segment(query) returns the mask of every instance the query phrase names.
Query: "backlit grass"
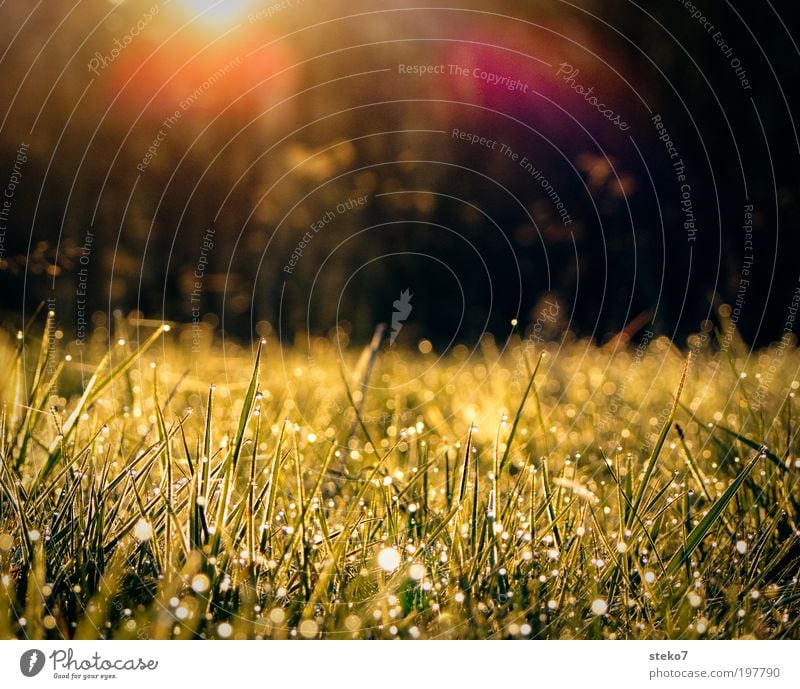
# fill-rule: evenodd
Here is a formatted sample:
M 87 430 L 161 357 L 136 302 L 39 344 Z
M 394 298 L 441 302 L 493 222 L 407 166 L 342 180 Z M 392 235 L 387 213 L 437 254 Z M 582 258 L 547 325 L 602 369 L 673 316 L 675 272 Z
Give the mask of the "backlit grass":
M 421 354 L 376 341 L 363 352 L 343 352 L 333 340 L 315 339 L 307 346 L 205 344 L 202 353 L 189 353 L 186 333 L 120 325 L 118 334 L 63 349 L 49 321 L 44 334 L 4 338 L 0 347 L 2 410 L 0 488 L 0 636 L 38 638 L 799 638 L 800 594 L 798 415 L 794 398 L 800 354 L 790 343 L 750 354 L 741 345 L 694 338 L 692 356 L 659 337 L 641 348 L 599 347 L 583 341 L 533 348 L 513 337 L 506 347 L 486 337 L 474 351 L 460 345 L 440 358 L 426 344 Z

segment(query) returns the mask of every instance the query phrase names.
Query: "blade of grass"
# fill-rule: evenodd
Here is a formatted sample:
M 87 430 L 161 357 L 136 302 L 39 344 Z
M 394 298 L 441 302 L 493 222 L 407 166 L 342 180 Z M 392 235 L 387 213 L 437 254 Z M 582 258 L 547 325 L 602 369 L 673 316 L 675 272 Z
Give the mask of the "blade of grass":
M 723 512 L 747 477 L 764 453 L 755 455 L 722 495 L 710 508 L 702 519 L 687 537 L 685 542 L 679 550 L 675 553 L 666 566 L 667 573 L 674 576 L 689 558 L 715 524 L 719 521 Z

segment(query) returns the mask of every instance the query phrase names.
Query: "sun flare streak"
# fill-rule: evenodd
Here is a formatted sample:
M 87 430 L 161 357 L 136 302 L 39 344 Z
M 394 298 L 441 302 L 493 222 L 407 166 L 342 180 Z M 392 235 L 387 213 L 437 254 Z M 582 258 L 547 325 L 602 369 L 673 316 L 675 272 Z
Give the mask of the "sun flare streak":
M 253 0 L 179 0 L 180 4 L 195 18 L 203 23 L 216 25 L 233 23 L 245 19 L 247 10 L 251 5 Z

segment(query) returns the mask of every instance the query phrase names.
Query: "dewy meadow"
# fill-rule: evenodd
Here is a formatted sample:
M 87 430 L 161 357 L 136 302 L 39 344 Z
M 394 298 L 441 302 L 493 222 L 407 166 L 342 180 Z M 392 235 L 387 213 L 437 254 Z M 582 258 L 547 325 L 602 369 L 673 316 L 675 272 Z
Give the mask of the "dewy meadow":
M 135 345 L 121 320 L 119 337 L 108 352 L 105 339 L 86 342 L 82 363 L 60 351 L 57 340 L 28 332 L 2 342 L 3 393 L 0 636 L 35 639 L 338 638 L 614 638 L 618 639 L 795 638 L 800 618 L 797 402 L 799 355 L 793 344 L 748 356 L 734 347 L 722 352 L 707 336 L 689 357 L 658 336 L 643 350 L 597 347 L 584 342 L 533 348 L 514 335 L 505 349 L 486 336 L 477 355 L 460 346 L 443 357 L 371 345 L 360 358 L 342 361 L 332 340 L 313 340 L 313 368 L 307 352 L 267 344 L 202 353 L 202 367 L 171 328 L 158 328 Z M 772 368 L 774 380 L 761 404 L 755 401 L 761 379 Z M 512 381 L 518 365 L 528 372 Z
M 797 124 L 798 29 L 789 2 L 584 0 L 115 0 L 0 2 L 0 516 L 0 640 L 0 676 L 10 681 L 118 681 L 118 685 L 232 682 L 262 661 L 266 683 L 353 684 L 354 672 L 380 685 L 549 685 L 585 670 L 587 685 L 627 670 L 640 681 L 677 679 L 662 672 L 734 671 L 759 661 L 788 687 L 800 658 L 773 641 L 800 641 L 800 268 L 800 128 Z M 613 643 L 585 656 L 591 640 L 650 640 L 651 644 Z M 380 656 L 385 648 L 413 648 L 413 662 Z M 406 644 L 334 644 L 327 640 L 409 640 Z M 492 639 L 549 641 L 519 645 L 454 642 Z M 318 640 L 314 644 L 259 643 L 263 640 Z

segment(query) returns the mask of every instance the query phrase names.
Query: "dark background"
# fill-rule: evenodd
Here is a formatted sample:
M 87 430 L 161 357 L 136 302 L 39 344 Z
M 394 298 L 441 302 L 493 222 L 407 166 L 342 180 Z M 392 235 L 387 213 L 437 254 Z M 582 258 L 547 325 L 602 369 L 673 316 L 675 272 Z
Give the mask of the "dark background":
M 741 292 L 738 325 L 747 342 L 761 344 L 781 337 L 798 277 L 798 132 L 794 120 L 799 54 L 795 38 L 796 14 L 793 2 L 696 2 L 741 62 L 752 90 L 745 90 L 718 45 L 680 0 L 639 3 L 624 1 L 464 2 L 447 11 L 421 2 L 294 2 L 267 19 L 248 21 L 248 16 L 274 3 L 253 1 L 211 23 L 194 15 L 205 3 L 173 0 L 96 76 L 86 68 L 96 51 L 107 56 L 153 3 L 49 0 L 38 7 L 5 2 L 0 10 L 0 113 L 0 188 L 9 180 L 20 143 L 31 146 L 12 203 L 0 266 L 3 322 L 17 329 L 41 301 L 52 299 L 66 337 L 76 335 L 80 259 L 88 232 L 94 237 L 84 276 L 88 312 L 98 324 L 113 310 L 188 323 L 204 234 L 214 231 L 198 302 L 206 324 L 241 338 L 276 330 L 284 340 L 341 326 L 354 343 L 366 340 L 378 322 L 391 322 L 393 302 L 405 288 L 415 295 L 403 339 L 429 338 L 440 348 L 453 341 L 473 342 L 484 331 L 507 335 L 513 317 L 529 328 L 541 314 L 545 298 L 560 304 L 560 323 L 548 325 L 548 336 L 558 338 L 567 330 L 604 341 L 625 328 L 633 338 L 647 326 L 681 343 Z M 566 226 L 539 182 L 499 153 L 452 139 L 453 127 L 501 141 L 531 160 L 556 190 L 574 222 Z M 685 163 L 698 230 L 694 244 L 687 241 L 675 174 L 650 118 L 659 112 Z M 398 75 L 400 64 L 457 64 L 512 76 L 528 85 L 529 93 L 513 93 L 468 77 Z M 581 70 L 575 81 L 589 87 L 631 127 L 624 133 L 608 122 L 555 73 L 563 61 Z M 312 223 L 345 199 L 369 194 L 365 206 L 339 215 L 309 242 L 291 275 L 282 270 Z M 144 172 L 136 169 L 167 117 L 198 87 L 203 93 L 172 127 Z M 754 205 L 753 266 L 744 284 L 744 205 Z M 201 85 L 227 63 L 236 65 L 206 89 Z

